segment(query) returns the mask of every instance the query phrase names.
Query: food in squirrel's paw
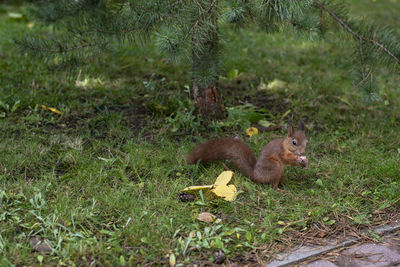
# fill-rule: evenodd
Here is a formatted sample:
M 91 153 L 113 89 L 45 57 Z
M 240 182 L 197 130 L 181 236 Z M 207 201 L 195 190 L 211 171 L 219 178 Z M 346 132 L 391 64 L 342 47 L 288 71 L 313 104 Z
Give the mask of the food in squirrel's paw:
M 308 160 L 306 156 L 300 156 L 299 158 L 298 156 L 298 161 L 302 167 L 302 168 L 307 169 L 308 169 Z

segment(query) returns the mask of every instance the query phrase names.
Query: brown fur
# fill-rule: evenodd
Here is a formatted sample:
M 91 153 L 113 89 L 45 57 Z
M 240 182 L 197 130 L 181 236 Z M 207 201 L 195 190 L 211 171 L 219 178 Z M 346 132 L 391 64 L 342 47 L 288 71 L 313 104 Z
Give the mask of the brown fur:
M 212 140 L 198 146 L 187 156 L 188 164 L 194 164 L 197 162 L 205 163 L 216 160 L 229 160 L 245 175 L 250 177 L 253 182 L 265 184 L 270 184 L 277 187 L 282 177 L 283 169 L 284 165 L 301 166 L 298 160 L 300 156 L 305 154 L 305 150 L 308 142 L 305 135 L 305 128 L 303 123 L 300 123 L 299 129 L 295 132 L 292 126 L 288 127 L 288 137 L 276 139 L 268 143 L 262 150 L 257 161 L 254 154 L 251 150 L 244 142 L 237 138 L 225 138 Z M 293 139 L 297 144 L 293 145 Z

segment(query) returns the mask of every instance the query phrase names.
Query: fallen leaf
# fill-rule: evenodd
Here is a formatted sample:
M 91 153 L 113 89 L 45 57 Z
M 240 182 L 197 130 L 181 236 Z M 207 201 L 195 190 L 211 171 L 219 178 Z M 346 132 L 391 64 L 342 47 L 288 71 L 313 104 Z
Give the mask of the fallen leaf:
M 203 185 L 201 186 L 191 186 L 183 189 L 183 191 L 195 191 L 205 189 L 210 189 L 214 186 L 212 185 Z
M 61 111 L 58 110 L 54 108 L 45 106 L 46 105 L 41 105 L 42 108 L 49 111 L 57 114 L 60 115 L 62 114 Z
M 274 90 L 279 90 L 285 88 L 287 86 L 287 82 L 277 79 L 274 79 L 274 80 L 269 83 L 268 82 L 267 89 Z
M 197 220 L 209 223 L 212 223 L 216 218 L 216 216 L 208 212 L 203 212 L 198 215 Z
M 233 172 L 231 171 L 224 171 L 218 176 L 214 184 L 215 186 L 222 185 L 227 185 L 230 181 L 233 175 Z
M 317 234 L 318 237 L 323 238 L 328 234 L 326 233 L 321 231 L 320 230 Z
M 246 134 L 250 137 L 254 135 L 257 135 L 258 133 L 258 129 L 254 127 L 250 127 L 246 129 Z
M 217 178 L 214 184 L 213 185 L 191 186 L 183 189 L 183 191 L 193 191 L 207 189 L 211 191 L 211 192 L 227 201 L 233 201 L 237 193 L 237 188 L 233 185 L 227 185 L 230 181 L 233 175 L 233 171 L 223 171 Z
M 224 185 L 219 185 L 210 191 L 212 192 L 218 196 L 223 198 L 224 200 L 229 201 L 233 201 L 237 191 L 236 187 L 233 185 L 228 185 L 230 186 Z

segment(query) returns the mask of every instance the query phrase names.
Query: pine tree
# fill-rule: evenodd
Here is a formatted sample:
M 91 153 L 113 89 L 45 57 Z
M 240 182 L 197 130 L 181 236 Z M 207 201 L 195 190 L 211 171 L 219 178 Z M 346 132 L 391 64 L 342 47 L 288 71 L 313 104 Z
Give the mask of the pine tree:
M 189 61 L 192 65 L 193 89 L 194 102 L 199 112 L 205 116 L 214 116 L 221 113 L 220 99 L 217 88 L 219 73 L 219 23 L 231 23 L 237 26 L 255 24 L 267 31 L 280 31 L 287 26 L 292 27 L 311 38 L 322 35 L 335 24 L 348 33 L 349 41 L 354 42 L 354 62 L 359 70 L 357 86 L 364 88 L 368 96 L 374 96 L 373 67 L 377 64 L 390 64 L 396 67 L 400 66 L 400 44 L 390 28 L 378 28 L 365 21 L 355 21 L 349 16 L 345 4 L 338 0 L 187 0 L 42 0 L 36 3 L 36 16 L 45 22 L 54 24 L 60 29 L 55 37 L 36 37 L 17 41 L 22 47 L 46 59 L 57 58 L 61 66 L 72 66 L 81 62 L 89 62 L 90 58 L 109 48 L 112 41 L 130 42 L 135 44 L 149 41 L 152 34 L 157 35 L 157 43 L 161 51 L 169 55 L 171 59 Z

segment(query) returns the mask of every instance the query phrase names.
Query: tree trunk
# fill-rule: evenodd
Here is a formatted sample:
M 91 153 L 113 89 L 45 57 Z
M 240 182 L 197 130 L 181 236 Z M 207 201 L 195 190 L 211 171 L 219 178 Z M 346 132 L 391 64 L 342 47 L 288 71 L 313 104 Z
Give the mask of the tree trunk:
M 203 12 L 198 14 L 199 19 L 195 21 L 192 42 L 192 58 L 193 92 L 194 102 L 198 116 L 208 119 L 214 119 L 220 117 L 223 113 L 219 94 L 217 89 L 217 85 L 219 77 L 219 64 L 218 55 L 219 43 L 217 22 L 218 12 L 217 8 L 218 4 L 218 0 L 203 0 L 204 7 Z M 207 32 L 207 38 L 200 35 L 202 34 L 198 29 L 202 27 L 208 27 Z
M 204 118 L 212 119 L 221 117 L 222 113 L 222 108 L 219 95 L 216 84 L 212 84 L 207 87 L 199 87 L 194 80 L 193 85 L 193 89 L 194 103 L 197 110 L 198 115 Z

